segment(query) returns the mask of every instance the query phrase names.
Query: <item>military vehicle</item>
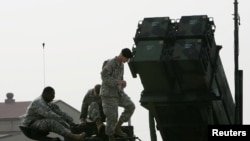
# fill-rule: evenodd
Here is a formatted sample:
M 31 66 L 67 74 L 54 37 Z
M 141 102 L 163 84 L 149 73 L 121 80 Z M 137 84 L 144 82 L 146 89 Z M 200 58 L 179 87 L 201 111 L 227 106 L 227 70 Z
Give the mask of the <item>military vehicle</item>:
M 208 140 L 208 127 L 211 125 L 230 125 L 241 124 L 242 94 L 242 71 L 236 67 L 235 75 L 236 79 L 236 96 L 237 98 L 234 102 L 228 83 L 227 79 L 219 53 L 221 49 L 223 49 L 222 45 L 217 45 L 215 41 L 214 35 L 216 28 L 214 20 L 207 15 L 189 15 L 183 16 L 179 19 L 172 19 L 169 17 L 147 17 L 138 23 L 138 26 L 134 37 L 133 56 L 128 63 L 131 73 L 134 78 L 139 78 L 143 87 L 140 100 L 141 105 L 149 111 L 149 117 L 151 141 L 157 141 L 156 128 L 159 132 L 163 141 L 204 141 Z

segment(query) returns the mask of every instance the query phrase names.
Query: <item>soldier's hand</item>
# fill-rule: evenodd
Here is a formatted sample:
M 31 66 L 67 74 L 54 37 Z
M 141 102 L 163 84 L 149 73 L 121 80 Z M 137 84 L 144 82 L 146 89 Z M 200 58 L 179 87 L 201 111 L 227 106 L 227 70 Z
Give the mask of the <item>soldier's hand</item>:
M 70 128 L 73 128 L 78 125 L 74 123 L 71 123 L 70 126 Z
M 123 88 L 127 87 L 126 86 L 126 81 L 122 80 L 121 79 L 118 83 L 120 87 L 121 86 Z
M 86 124 L 86 120 L 85 119 L 81 119 L 80 123 L 81 125 L 85 125 Z

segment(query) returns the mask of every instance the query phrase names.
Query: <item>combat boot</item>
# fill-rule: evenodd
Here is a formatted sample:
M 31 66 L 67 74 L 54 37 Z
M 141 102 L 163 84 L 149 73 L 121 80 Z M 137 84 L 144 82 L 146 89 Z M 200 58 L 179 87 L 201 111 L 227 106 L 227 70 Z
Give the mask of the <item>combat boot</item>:
M 104 127 L 104 125 L 100 118 L 99 117 L 96 121 L 96 123 L 98 134 L 100 131 L 100 129 L 103 125 Z
M 85 132 L 80 133 L 82 134 L 71 134 L 70 133 L 69 138 L 74 140 L 75 141 L 84 141 L 85 133 Z
M 115 128 L 115 135 L 122 137 L 127 137 L 127 135 L 123 130 L 122 132 L 121 126 L 123 122 L 119 121 L 118 121 Z

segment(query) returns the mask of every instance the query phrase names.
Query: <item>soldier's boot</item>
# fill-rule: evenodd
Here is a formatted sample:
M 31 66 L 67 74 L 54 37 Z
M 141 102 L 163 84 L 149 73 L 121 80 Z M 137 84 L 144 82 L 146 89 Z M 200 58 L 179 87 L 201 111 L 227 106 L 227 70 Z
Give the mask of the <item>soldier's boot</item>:
M 99 132 L 101 127 L 104 126 L 104 125 L 100 118 L 99 117 L 96 121 L 96 123 L 98 134 Z
M 109 141 L 115 141 L 115 137 L 116 136 L 113 135 L 109 136 Z
M 82 134 L 70 134 L 68 138 L 73 139 L 75 141 L 84 141 L 85 133 L 85 132 L 80 133 Z
M 119 121 L 118 121 L 115 128 L 115 135 L 122 137 L 127 137 L 127 135 L 123 130 L 122 132 L 121 126 L 123 122 Z

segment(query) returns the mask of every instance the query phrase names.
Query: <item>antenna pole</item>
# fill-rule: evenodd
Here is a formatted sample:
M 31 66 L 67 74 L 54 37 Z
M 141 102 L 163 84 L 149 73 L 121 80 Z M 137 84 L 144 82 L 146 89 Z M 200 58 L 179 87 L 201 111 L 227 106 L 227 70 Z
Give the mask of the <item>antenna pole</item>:
M 45 43 L 42 43 L 43 49 L 43 68 L 44 82 L 44 88 L 45 86 Z

